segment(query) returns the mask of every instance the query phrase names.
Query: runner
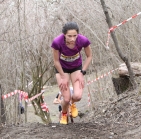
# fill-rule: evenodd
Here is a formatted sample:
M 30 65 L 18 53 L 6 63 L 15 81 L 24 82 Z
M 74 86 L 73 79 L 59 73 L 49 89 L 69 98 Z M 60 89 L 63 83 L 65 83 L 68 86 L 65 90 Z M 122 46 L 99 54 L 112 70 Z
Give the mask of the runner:
M 51 46 L 53 51 L 53 58 L 56 71 L 56 77 L 58 85 L 63 97 L 63 100 L 61 101 L 62 111 L 61 117 L 60 124 L 67 124 L 67 112 L 71 98 L 72 100 L 71 111 L 72 117 L 77 117 L 78 115 L 78 111 L 75 105 L 75 102 L 77 102 L 81 100 L 83 88 L 84 88 L 84 76 L 92 58 L 92 52 L 90 46 L 90 41 L 84 36 L 79 34 L 79 29 L 78 25 L 74 22 L 69 22 L 64 25 L 64 26 L 62 30 L 62 34 L 56 37 L 53 41 Z M 80 53 L 82 49 L 83 47 L 86 55 L 86 57 L 83 67 L 82 64 L 82 57 Z M 74 91 L 74 93 L 72 97 L 71 97 L 70 92 L 69 86 L 71 81 Z
M 22 104 L 22 100 L 24 97 L 22 93 L 19 93 L 19 103 L 18 112 L 19 110 L 21 115 L 22 114 L 24 113 L 24 108 Z

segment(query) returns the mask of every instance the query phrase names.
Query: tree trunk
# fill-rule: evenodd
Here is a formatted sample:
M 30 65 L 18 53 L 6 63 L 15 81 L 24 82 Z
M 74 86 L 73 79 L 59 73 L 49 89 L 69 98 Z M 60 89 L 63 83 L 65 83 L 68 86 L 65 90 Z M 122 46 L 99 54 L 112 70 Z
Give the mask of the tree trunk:
M 2 97 L 2 89 L 0 84 L 0 109 L 1 107 L 0 112 L 0 126 L 3 122 L 3 125 L 6 121 L 6 117 L 5 113 L 4 104 Z
M 137 85 L 134 78 L 135 77 L 129 61 L 127 57 L 124 55 L 123 54 L 120 49 L 118 43 L 116 36 L 113 30 L 111 33 L 111 34 L 113 41 L 115 45 L 117 51 L 120 57 L 125 63 L 128 69 L 131 83 L 132 83 L 134 89 L 136 89 Z M 109 15 L 106 5 L 104 0 L 100 0 L 101 2 L 102 7 L 105 15 L 106 17 L 106 21 L 110 29 L 113 25 L 112 24 L 112 22 Z
M 2 95 L 1 88 L 1 84 L 0 87 L 0 126 L 2 122 L 1 117 L 1 116 L 2 104 L 1 106 L 2 102 L 1 104 L 2 99 Z

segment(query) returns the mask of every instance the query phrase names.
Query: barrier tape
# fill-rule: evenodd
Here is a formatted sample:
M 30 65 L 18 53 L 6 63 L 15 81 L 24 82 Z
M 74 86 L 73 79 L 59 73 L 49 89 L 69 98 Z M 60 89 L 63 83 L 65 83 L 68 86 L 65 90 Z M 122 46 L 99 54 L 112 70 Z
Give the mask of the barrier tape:
M 107 76 L 113 72 L 119 69 L 120 68 L 115 68 L 117 69 L 112 70 L 107 73 L 102 75 L 94 80 L 90 81 L 87 82 L 87 85 L 89 85 L 94 82 L 103 78 L 106 76 Z M 90 106 L 90 93 L 88 91 L 88 106 Z M 107 88 L 106 87 L 106 89 L 107 89 Z
M 45 90 L 41 90 L 41 93 L 38 94 L 30 98 L 28 98 L 28 93 L 23 91 L 17 90 L 15 90 L 15 91 L 2 96 L 2 99 L 5 99 L 12 96 L 17 94 L 18 93 L 21 95 L 23 95 L 24 100 L 29 103 L 30 102 L 34 100 L 36 98 L 43 94 Z M 44 101 L 44 97 L 42 95 L 43 101 L 43 103 L 40 104 L 41 106 L 42 111 L 49 113 L 49 110 L 46 103 Z
M 42 109 L 42 111 L 50 112 L 49 111 L 49 110 L 46 103 L 44 102 L 40 104 Z
M 12 96 L 17 94 L 18 93 L 23 95 L 25 101 L 29 100 L 28 99 L 28 93 L 20 90 L 15 90 L 15 91 L 2 96 L 2 99 L 5 99 Z
M 45 90 L 41 90 L 41 93 L 38 94 L 28 99 L 28 103 L 29 102 L 35 99 L 40 96 L 40 95 L 44 93 Z
M 45 90 L 42 90 L 41 93 L 38 94 L 30 98 L 28 98 L 28 93 L 20 90 L 15 90 L 15 91 L 2 96 L 2 99 L 5 99 L 12 96 L 17 94 L 18 93 L 23 95 L 25 101 L 28 102 L 29 102 L 40 96 L 43 92 L 44 93 Z
M 141 14 L 141 12 L 140 12 L 136 14 L 126 20 L 125 20 L 119 24 L 110 28 L 108 32 L 108 36 L 106 44 L 106 47 L 109 48 L 109 47 L 108 44 L 109 46 L 110 34 L 111 32 L 118 27 L 124 24 L 132 19 L 136 18 L 137 16 Z
M 43 103 L 40 103 L 40 104 L 42 111 L 49 113 L 49 109 L 47 105 L 44 101 L 44 96 L 42 95 Z M 28 106 L 32 106 L 31 102 L 29 105 L 28 103 Z M 38 94 L 38 96 L 42 94 L 43 92 L 40 92 L 42 93 Z M 34 103 L 35 106 L 38 106 L 36 105 L 38 104 Z M 36 94 L 36 96 L 37 96 L 37 95 Z M 34 97 L 35 97 L 35 96 L 34 95 Z M 45 118 L 46 118 L 46 117 L 45 116 Z
M 115 71 L 119 69 L 120 68 L 115 68 L 117 69 L 112 70 L 105 74 L 104 74 L 97 78 L 91 81 L 89 81 L 88 80 L 87 85 L 91 85 L 90 84 L 103 78 L 106 76 L 107 76 Z
M 88 93 L 88 108 L 90 105 L 90 93 Z

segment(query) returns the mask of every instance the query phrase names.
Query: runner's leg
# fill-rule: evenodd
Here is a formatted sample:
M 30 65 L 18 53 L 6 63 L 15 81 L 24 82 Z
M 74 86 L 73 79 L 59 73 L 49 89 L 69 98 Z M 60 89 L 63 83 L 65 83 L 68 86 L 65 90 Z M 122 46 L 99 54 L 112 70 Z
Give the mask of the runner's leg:
M 80 87 L 80 83 L 78 79 L 77 81 L 77 75 L 80 74 L 80 70 L 78 70 L 72 73 L 71 74 L 71 78 L 73 89 L 72 99 L 72 103 L 70 107 L 71 112 L 71 116 L 74 118 L 78 116 L 78 108 L 77 110 L 76 106 L 74 102 L 80 101 L 82 97 L 82 93 L 83 89 L 84 88 Z
M 72 103 L 76 102 L 81 100 L 82 96 L 83 88 L 80 88 L 79 83 L 79 81 L 76 81 L 77 75 L 79 72 L 80 74 L 80 70 L 78 70 L 72 73 L 71 74 L 71 78 L 74 94 L 73 92 L 72 99 Z
M 64 91 L 60 90 L 63 97 L 63 100 L 61 101 L 62 111 L 63 113 L 67 113 L 69 105 L 71 98 L 69 86 L 69 84 L 67 90 Z M 59 73 L 57 73 L 56 76 L 57 82 L 59 86 L 61 79 L 61 78 Z M 67 78 L 68 82 L 70 82 L 70 75 L 67 73 L 65 73 Z

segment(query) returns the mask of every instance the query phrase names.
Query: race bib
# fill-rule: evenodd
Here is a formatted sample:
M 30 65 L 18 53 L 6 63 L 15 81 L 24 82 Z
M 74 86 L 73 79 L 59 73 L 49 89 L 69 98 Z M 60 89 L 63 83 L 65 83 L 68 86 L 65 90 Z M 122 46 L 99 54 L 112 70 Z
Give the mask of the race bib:
M 60 55 L 60 59 L 61 59 L 68 62 L 72 62 L 79 58 L 80 56 L 80 54 L 78 52 L 76 55 L 70 56 L 66 56 L 62 54 Z

